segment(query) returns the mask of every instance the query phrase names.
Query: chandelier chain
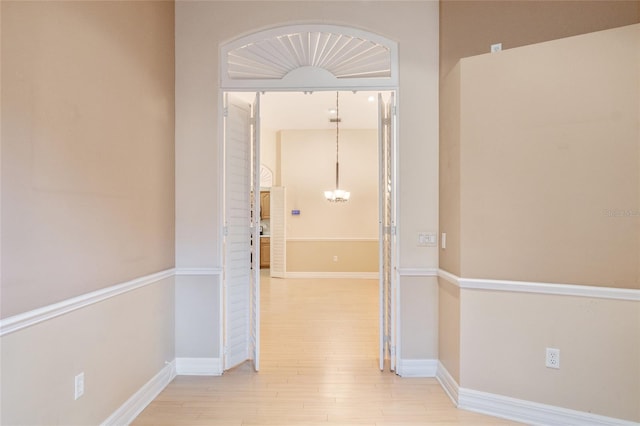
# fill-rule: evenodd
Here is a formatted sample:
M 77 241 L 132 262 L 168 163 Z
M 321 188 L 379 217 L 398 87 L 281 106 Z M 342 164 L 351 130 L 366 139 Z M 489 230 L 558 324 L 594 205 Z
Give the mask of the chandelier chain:
M 335 189 L 331 191 L 325 191 L 325 197 L 328 201 L 333 202 L 345 202 L 349 200 L 350 196 L 350 192 L 346 191 L 340 189 L 339 182 L 339 124 L 340 120 L 339 113 L 339 91 L 336 91 L 336 107 L 335 111 L 336 117 L 335 116 L 336 130 L 336 182 Z

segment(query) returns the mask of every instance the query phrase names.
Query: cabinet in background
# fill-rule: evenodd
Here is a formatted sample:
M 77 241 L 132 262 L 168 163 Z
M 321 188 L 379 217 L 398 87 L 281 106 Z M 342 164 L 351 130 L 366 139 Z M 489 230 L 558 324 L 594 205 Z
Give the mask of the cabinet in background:
M 261 191 L 260 194 L 260 218 L 263 219 L 269 219 L 270 217 L 270 192 L 268 191 Z
M 260 240 L 260 268 L 270 268 L 270 237 L 261 237 Z

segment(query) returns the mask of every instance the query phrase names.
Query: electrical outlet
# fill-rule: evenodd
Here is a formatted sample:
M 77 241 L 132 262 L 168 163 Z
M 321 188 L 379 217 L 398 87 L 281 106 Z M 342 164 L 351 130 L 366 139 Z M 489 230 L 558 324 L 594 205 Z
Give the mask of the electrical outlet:
M 546 367 L 550 368 L 559 369 L 560 367 L 560 350 L 555 348 L 546 348 L 546 358 L 545 363 Z
M 338 257 L 339 256 L 335 255 L 333 257 L 333 262 L 338 262 Z
M 81 373 L 75 376 L 75 389 L 74 396 L 75 400 L 76 400 L 81 397 L 84 393 L 84 384 L 85 386 L 84 372 Z

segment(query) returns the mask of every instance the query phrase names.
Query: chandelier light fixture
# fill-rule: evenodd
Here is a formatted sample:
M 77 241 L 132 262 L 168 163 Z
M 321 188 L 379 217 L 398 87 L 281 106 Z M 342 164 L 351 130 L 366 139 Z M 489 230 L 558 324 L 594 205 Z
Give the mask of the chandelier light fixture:
M 324 194 L 326 199 L 331 202 L 345 202 L 349 200 L 350 196 L 350 192 L 340 189 L 339 182 L 339 124 L 340 120 L 339 115 L 339 92 L 336 92 L 336 115 L 335 119 L 336 127 L 336 183 L 335 190 L 325 191 Z

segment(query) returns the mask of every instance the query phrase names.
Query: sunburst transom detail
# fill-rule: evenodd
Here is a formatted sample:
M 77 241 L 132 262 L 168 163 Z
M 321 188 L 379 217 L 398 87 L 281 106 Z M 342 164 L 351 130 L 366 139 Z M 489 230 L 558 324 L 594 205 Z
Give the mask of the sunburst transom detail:
M 373 86 L 383 84 L 387 85 L 394 84 L 397 79 L 397 44 L 377 35 L 349 28 L 325 25 L 299 25 L 279 28 L 265 31 L 241 38 L 222 47 L 222 86 L 251 86 L 250 81 L 271 82 L 278 81 L 282 83 L 270 83 L 276 86 L 291 83 L 299 87 L 301 82 L 312 81 L 311 86 L 326 87 L 352 83 L 356 80 L 378 81 Z
M 326 32 L 296 32 L 298 33 L 278 36 L 242 46 L 228 53 L 228 72 L 230 77 L 234 79 L 256 78 L 271 79 L 282 79 L 293 70 L 303 67 L 317 67 L 328 71 L 337 78 L 372 77 L 389 77 L 391 72 L 390 56 L 388 47 L 358 37 Z

